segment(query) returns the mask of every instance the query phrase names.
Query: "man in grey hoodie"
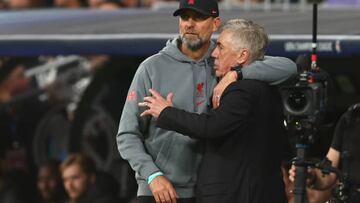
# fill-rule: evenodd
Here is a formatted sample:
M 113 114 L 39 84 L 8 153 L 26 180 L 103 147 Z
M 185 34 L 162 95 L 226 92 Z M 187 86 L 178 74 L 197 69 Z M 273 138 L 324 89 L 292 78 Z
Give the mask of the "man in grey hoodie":
M 174 12 L 174 16 L 180 16 L 179 21 L 180 36 L 167 42 L 166 46 L 158 53 L 148 58 L 140 64 L 132 82 L 122 114 L 117 135 L 117 144 L 121 156 L 128 161 L 135 172 L 138 185 L 138 198 L 140 203 L 153 202 L 170 203 L 179 202 L 190 203 L 195 202 L 195 186 L 197 179 L 197 174 L 202 157 L 202 147 L 199 141 L 171 131 L 167 131 L 156 127 L 156 120 L 152 117 L 140 117 L 140 114 L 146 109 L 138 107 L 138 103 L 142 101 L 143 97 L 150 94 L 149 89 L 157 89 L 163 96 L 170 92 L 174 92 L 173 105 L 190 112 L 202 113 L 208 111 L 211 107 L 211 94 L 217 83 L 213 68 L 213 61 L 210 56 L 215 44 L 211 39 L 212 33 L 217 31 L 221 23 L 216 0 L 180 0 L 179 9 Z M 263 80 L 272 83 L 278 83 L 288 78 L 296 73 L 296 65 L 291 60 L 280 57 L 266 57 L 261 61 L 256 61 L 243 70 L 243 78 Z

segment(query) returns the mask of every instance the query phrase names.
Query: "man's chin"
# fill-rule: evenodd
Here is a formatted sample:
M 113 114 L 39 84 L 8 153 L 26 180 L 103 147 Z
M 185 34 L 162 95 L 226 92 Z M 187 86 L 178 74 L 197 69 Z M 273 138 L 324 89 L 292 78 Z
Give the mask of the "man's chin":
M 77 194 L 69 194 L 70 198 L 73 199 L 78 199 L 79 197 L 79 195 Z
M 184 41 L 183 42 L 187 47 L 188 48 L 192 50 L 196 50 L 200 49 L 203 45 L 203 44 L 200 40 L 196 39 L 190 40 L 192 39 L 187 38 L 182 40 Z
M 197 34 L 190 33 L 186 33 L 184 36 L 188 39 L 198 39 L 199 38 Z

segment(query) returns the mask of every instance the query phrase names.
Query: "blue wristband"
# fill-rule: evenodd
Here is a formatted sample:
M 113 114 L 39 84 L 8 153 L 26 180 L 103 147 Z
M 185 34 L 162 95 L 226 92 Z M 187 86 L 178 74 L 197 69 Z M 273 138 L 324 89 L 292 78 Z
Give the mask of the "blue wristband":
M 159 171 L 160 172 L 156 172 L 151 175 L 148 177 L 148 181 L 147 181 L 149 185 L 153 180 L 153 179 L 157 177 L 158 176 L 163 176 L 164 174 L 163 173 Z

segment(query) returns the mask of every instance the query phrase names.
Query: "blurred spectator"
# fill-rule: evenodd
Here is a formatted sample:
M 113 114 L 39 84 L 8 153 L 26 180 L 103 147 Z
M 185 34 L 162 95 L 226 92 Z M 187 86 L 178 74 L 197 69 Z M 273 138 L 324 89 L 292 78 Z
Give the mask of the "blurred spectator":
M 5 103 L 10 101 L 12 97 L 19 93 L 26 91 L 30 86 L 30 79 L 25 77 L 24 72 L 25 74 L 25 69 L 24 65 L 25 59 L 23 58 L 13 58 L 11 59 L 4 59 L 4 60 L 0 67 L 0 103 Z
M 119 201 L 114 193 L 116 189 L 113 189 L 112 185 L 116 182 L 108 176 L 102 175 L 97 175 L 100 173 L 96 173 L 95 165 L 93 161 L 88 157 L 82 154 L 73 153 L 75 154 L 70 154 L 68 158 L 61 163 L 61 171 L 65 189 L 69 197 L 69 201 L 72 203 L 118 203 Z
M 176 0 L 142 0 L 142 5 L 143 7 L 147 7 L 151 8 L 155 10 L 160 9 L 176 9 L 178 6 L 178 1 Z
M 8 0 L 7 4 L 8 8 L 9 9 L 13 10 L 24 9 L 31 9 L 44 7 L 46 4 L 47 3 L 43 0 Z
M 50 160 L 40 165 L 38 172 L 37 183 L 37 188 L 39 192 L 41 201 L 43 203 L 64 203 L 66 198 L 66 194 L 63 185 L 60 170 L 60 162 L 56 160 Z
M 29 89 L 30 85 L 30 80 L 24 76 L 25 68 L 21 63 L 22 59 L 17 58 L 9 59 L 7 58 L 2 60 L 2 62 L 0 65 L 0 130 L 1 134 L 0 141 L 0 152 L 3 156 L 8 155 L 6 156 L 17 157 L 17 159 L 27 159 L 18 157 L 23 154 L 19 148 L 19 136 L 16 126 L 17 122 L 15 109 L 8 105 L 17 94 L 24 92 Z M 16 152 L 20 153 L 11 153 L 8 151 L 13 149 L 14 145 L 16 145 Z M 19 161 L 14 161 L 10 163 L 19 164 L 23 162 Z
M 3 203 L 19 203 L 24 202 L 19 199 L 19 192 L 13 187 L 11 187 L 11 186 L 5 175 L 3 167 L 4 163 L 3 162 L 3 157 L 0 157 L 0 202 Z
M 9 170 L 14 169 L 35 171 L 35 168 L 32 157 L 32 144 L 33 136 L 37 123 L 40 119 L 47 109 L 47 105 L 39 100 L 36 94 L 32 94 L 32 86 L 31 79 L 25 76 L 25 67 L 34 65 L 35 61 L 30 58 L 25 58 L 16 57 L 3 59 L 3 61 L 0 65 L 0 130 L 1 134 L 0 139 L 0 153 L 5 157 L 6 165 L 5 165 Z
M 141 1 L 139 0 L 120 0 L 120 5 L 121 7 L 130 8 L 136 8 L 141 7 Z
M 253 4 L 262 3 L 265 1 L 263 0 L 224 0 L 224 2 L 230 3 L 232 5 L 239 5 L 239 4 L 241 5 L 245 3 L 249 3 Z
M 2 10 L 6 9 L 6 5 L 4 0 L 0 0 L 0 10 Z
M 141 0 L 140 3 L 141 7 L 145 7 L 149 8 L 156 4 L 160 1 L 162 2 L 162 0 Z
M 100 6 L 99 9 L 104 10 L 114 10 L 120 8 L 117 4 L 117 3 L 110 2 L 106 2 Z
M 76 8 L 87 7 L 87 3 L 86 0 L 54 0 L 54 5 L 55 7 L 64 8 Z
M 10 168 L 8 164 L 9 159 L 0 156 L 0 203 L 20 203 L 37 202 L 36 200 L 34 186 L 35 184 L 30 175 L 27 171 L 20 168 Z
M 111 10 L 117 9 L 121 7 L 120 6 L 117 0 L 88 0 L 89 7 L 93 9 Z M 101 60 L 105 57 L 106 61 L 107 60 L 107 56 L 92 56 L 94 57 L 90 57 L 91 62 L 98 63 L 97 61 L 101 62 Z

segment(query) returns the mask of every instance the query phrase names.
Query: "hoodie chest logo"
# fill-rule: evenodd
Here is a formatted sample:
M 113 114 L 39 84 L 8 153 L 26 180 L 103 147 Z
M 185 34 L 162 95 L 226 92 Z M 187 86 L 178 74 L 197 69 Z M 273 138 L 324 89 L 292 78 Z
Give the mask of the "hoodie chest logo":
M 130 91 L 127 96 L 127 101 L 136 101 L 137 97 L 137 95 L 135 91 L 133 90 L 134 91 Z
M 199 106 L 205 103 L 204 85 L 204 83 L 202 82 L 200 83 L 198 83 L 196 89 L 196 106 Z
M 197 86 L 197 91 L 198 95 L 201 94 L 199 95 L 203 95 L 204 83 L 198 83 Z

